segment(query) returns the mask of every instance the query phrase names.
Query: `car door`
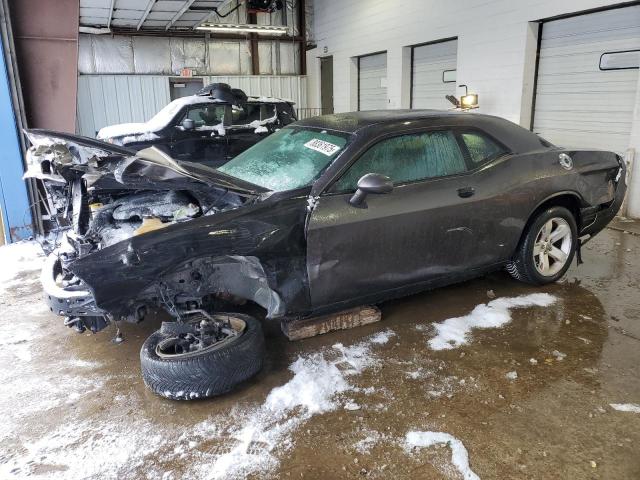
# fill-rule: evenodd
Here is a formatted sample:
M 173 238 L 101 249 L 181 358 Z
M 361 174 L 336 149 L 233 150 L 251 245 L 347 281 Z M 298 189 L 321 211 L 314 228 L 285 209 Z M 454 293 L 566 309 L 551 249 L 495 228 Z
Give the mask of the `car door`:
M 307 239 L 307 264 L 312 304 L 315 308 L 457 274 L 464 274 L 474 254 L 474 237 L 471 226 L 473 212 L 472 201 L 474 190 L 470 183 L 468 159 L 458 136 L 451 130 L 444 129 L 398 135 L 381 140 L 365 151 L 334 184 L 321 194 L 308 222 Z M 366 196 L 366 208 L 353 207 L 349 202 L 359 178 L 368 173 L 384 174 L 392 179 L 394 186 L 392 193 Z
M 228 149 L 224 126 L 225 122 L 225 117 L 228 113 L 229 106 L 225 104 L 206 103 L 195 104 L 188 107 L 182 116 L 175 117 L 179 120 L 174 125 L 171 143 L 171 154 L 175 159 L 201 163 L 214 167 L 218 167 L 226 162 Z M 194 128 L 188 130 L 183 126 L 185 118 L 192 120 Z
M 472 206 L 473 210 L 469 225 L 474 235 L 474 255 L 469 260 L 469 268 L 500 263 L 510 259 L 517 245 L 524 226 L 521 216 L 514 207 L 514 199 L 530 198 L 530 192 L 522 190 L 519 175 L 510 173 L 514 169 L 522 171 L 527 169 L 525 164 L 509 164 L 511 153 L 508 148 L 482 130 L 463 128 L 457 130 L 460 145 L 466 153 L 469 165 L 473 172 L 468 178 L 468 186 L 474 193 L 466 205 Z

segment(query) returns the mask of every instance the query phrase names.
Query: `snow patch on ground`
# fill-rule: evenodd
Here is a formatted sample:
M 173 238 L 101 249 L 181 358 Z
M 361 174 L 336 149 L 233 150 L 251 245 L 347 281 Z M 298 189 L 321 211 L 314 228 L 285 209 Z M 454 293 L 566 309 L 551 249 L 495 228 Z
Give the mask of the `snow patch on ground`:
M 146 456 L 159 450 L 171 436 L 154 429 L 148 422 L 135 419 L 117 419 L 108 417 L 108 421 L 97 421 L 72 422 L 51 432 L 32 442 L 23 442 L 19 458 L 9 458 L 0 467 L 2 478 L 22 478 L 30 476 L 52 479 L 109 478 L 133 478 L 130 474 L 120 475 L 121 470 L 131 473 L 143 465 Z M 46 471 L 38 471 L 38 465 Z
M 24 281 L 17 278 L 21 273 L 27 273 L 37 271 L 41 268 L 45 258 L 44 252 L 39 244 L 34 241 L 22 241 L 0 247 L 0 264 L 2 267 L 0 270 L 0 294 L 3 294 L 7 289 L 17 287 Z M 33 283 L 32 279 L 28 280 Z
M 610 404 L 610 405 L 613 409 L 618 411 L 636 413 L 640 413 L 640 405 L 628 403 L 629 404 Z
M 293 446 L 292 433 L 313 416 L 338 409 L 348 402 L 340 394 L 358 390 L 349 380 L 367 369 L 380 365 L 371 347 L 386 343 L 395 333 L 386 330 L 352 346 L 345 346 L 339 343 L 326 350 L 301 356 L 288 367 L 293 373 L 293 377 L 287 383 L 272 390 L 262 405 L 248 412 L 240 425 L 231 432 L 231 438 L 220 439 L 229 447 L 223 452 L 212 451 L 213 457 L 211 462 L 200 462 L 193 473 L 195 477 L 217 479 L 244 478 L 249 475 L 263 476 L 277 467 L 279 462 L 276 455 L 278 449 L 287 450 Z
M 515 297 L 505 297 L 496 299 L 486 304 L 481 304 L 477 306 L 466 316 L 450 318 L 441 323 L 433 325 L 436 335 L 428 341 L 429 347 L 435 350 L 441 350 L 454 349 L 469 342 L 469 333 L 475 328 L 500 328 L 511 321 L 511 309 L 518 308 L 523 308 L 535 306 L 544 307 L 550 306 L 557 301 L 557 297 L 544 293 L 537 293 Z
M 470 469 L 468 453 L 462 442 L 448 433 L 427 431 L 411 431 L 406 434 L 405 441 L 405 450 L 409 452 L 417 448 L 426 448 L 440 444 L 447 444 L 452 450 L 451 462 L 460 473 L 465 480 L 480 480 L 480 477 Z

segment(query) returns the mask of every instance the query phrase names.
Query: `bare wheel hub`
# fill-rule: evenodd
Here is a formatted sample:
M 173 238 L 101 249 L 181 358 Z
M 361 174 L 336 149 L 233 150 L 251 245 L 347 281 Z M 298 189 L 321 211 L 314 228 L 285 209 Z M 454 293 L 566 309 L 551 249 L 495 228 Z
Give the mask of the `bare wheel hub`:
M 218 348 L 243 333 L 246 328 L 246 323 L 242 319 L 223 314 L 209 315 L 201 311 L 186 318 L 177 330 L 170 334 L 156 345 L 156 354 L 161 358 L 174 358 L 184 356 L 190 356 Z

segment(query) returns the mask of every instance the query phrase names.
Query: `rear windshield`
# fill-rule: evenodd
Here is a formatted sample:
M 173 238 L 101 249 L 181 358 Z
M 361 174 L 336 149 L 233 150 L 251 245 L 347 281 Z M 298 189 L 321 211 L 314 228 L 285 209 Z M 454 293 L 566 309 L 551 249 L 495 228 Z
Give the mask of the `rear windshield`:
M 348 135 L 299 127 L 292 127 L 278 131 L 253 146 L 218 169 L 223 173 L 277 192 L 290 190 L 310 185 L 339 154 L 347 143 Z

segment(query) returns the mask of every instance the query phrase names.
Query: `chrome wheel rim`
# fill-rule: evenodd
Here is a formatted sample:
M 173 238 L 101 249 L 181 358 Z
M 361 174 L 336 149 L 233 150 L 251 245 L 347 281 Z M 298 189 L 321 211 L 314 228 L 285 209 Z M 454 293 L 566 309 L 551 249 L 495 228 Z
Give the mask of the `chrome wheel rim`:
M 572 246 L 572 234 L 570 224 L 564 219 L 559 217 L 555 217 L 548 220 L 541 228 L 536 237 L 533 249 L 533 258 L 536 269 L 540 274 L 547 277 L 556 275 L 567 264 Z

